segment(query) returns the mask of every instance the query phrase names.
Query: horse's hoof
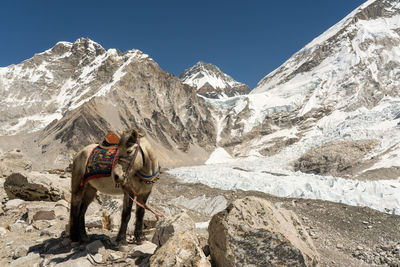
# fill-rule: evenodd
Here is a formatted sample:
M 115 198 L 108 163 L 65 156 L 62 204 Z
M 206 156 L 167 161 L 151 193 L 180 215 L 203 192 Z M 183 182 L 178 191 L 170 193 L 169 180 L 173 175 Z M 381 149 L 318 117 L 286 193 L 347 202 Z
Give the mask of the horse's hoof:
M 115 237 L 117 238 L 113 238 L 110 240 L 112 245 L 113 245 L 117 247 L 121 246 L 126 245 L 128 244 L 125 238 L 121 238 Z
M 87 236 L 82 236 L 81 239 L 82 242 L 86 243 L 90 241 L 90 238 Z
M 141 235 L 135 235 L 135 238 L 136 244 L 140 245 L 144 243 L 143 242 L 147 240 L 147 239 L 144 234 L 139 234 Z

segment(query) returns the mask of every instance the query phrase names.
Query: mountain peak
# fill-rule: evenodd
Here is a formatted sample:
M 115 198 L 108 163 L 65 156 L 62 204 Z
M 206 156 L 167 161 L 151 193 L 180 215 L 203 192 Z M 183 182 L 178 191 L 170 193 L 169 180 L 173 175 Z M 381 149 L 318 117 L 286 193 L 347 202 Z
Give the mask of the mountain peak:
M 290 58 L 280 67 L 262 79 L 251 94 L 264 93 L 279 98 L 281 104 L 290 108 L 301 108 L 301 116 L 314 110 L 329 108 L 329 109 L 354 110 L 361 107 L 371 108 L 375 106 L 383 99 L 388 96 L 398 96 L 397 70 L 400 65 L 400 54 L 398 50 L 400 43 L 400 5 L 398 1 L 390 0 L 375 1 L 371 0 L 360 6 L 339 22 L 319 36 Z
M 230 76 L 221 71 L 218 67 L 212 64 L 200 61 L 190 68 L 185 70 L 180 76 L 182 82 L 191 86 L 195 87 L 200 95 L 211 98 L 222 98 L 245 94 L 251 92 L 248 86 L 235 80 Z

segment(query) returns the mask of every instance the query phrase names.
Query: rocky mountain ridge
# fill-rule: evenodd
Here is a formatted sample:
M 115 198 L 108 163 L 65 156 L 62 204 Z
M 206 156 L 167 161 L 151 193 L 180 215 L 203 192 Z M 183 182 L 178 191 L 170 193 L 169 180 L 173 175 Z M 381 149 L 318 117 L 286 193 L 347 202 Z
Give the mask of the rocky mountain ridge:
M 242 83 L 236 81 L 230 76 L 222 72 L 217 66 L 200 61 L 190 68 L 185 70 L 179 77 L 184 84 L 187 84 L 196 88 L 198 93 L 203 96 L 216 99 L 231 97 L 250 93 L 250 88 L 246 85 Z
M 29 137 L 37 146 L 41 160 L 60 167 L 70 162 L 73 153 L 90 143 L 99 142 L 108 130 L 119 130 L 136 127 L 144 130 L 160 150 L 160 158 L 164 166 L 172 166 L 178 163 L 185 164 L 204 161 L 215 145 L 215 137 L 214 120 L 207 103 L 197 95 L 195 89 L 181 83 L 176 76 L 166 73 L 149 57 L 137 50 L 132 50 L 122 53 L 114 49 L 106 50 L 92 40 L 80 38 L 74 44 L 62 42 L 46 52 L 37 55 L 19 65 L 3 68 L 0 72 L 0 91 L 4 97 L 0 106 L 6 116 L 2 118 L 2 134 L 22 133 L 47 126 Z M 46 158 L 53 158 L 54 162 L 49 162 Z M 187 160 L 187 155 L 192 155 L 191 160 Z M 13 109 L 9 108 L 11 102 Z

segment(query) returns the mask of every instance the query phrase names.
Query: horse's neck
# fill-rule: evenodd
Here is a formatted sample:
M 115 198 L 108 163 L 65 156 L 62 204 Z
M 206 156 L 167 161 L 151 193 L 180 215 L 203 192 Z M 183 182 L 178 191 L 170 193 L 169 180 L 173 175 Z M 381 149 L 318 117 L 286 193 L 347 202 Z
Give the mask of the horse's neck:
M 146 144 L 144 144 L 144 145 L 142 148 L 144 156 L 143 163 L 143 167 L 140 171 L 144 174 L 151 175 L 157 172 L 159 166 L 157 160 L 155 160 L 155 158 L 152 154 L 153 152 L 148 148 Z

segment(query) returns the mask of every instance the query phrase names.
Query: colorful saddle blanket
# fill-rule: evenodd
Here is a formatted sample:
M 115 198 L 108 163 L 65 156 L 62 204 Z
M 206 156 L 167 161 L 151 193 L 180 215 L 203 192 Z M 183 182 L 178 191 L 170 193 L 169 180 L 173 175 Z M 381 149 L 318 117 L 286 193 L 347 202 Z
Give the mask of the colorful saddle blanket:
M 100 146 L 96 146 L 92 151 L 88 159 L 84 176 L 82 180 L 81 185 L 82 186 L 90 180 L 96 178 L 111 176 L 111 173 L 114 167 L 116 160 L 118 156 L 118 150 L 116 147 L 108 148 L 101 148 Z

